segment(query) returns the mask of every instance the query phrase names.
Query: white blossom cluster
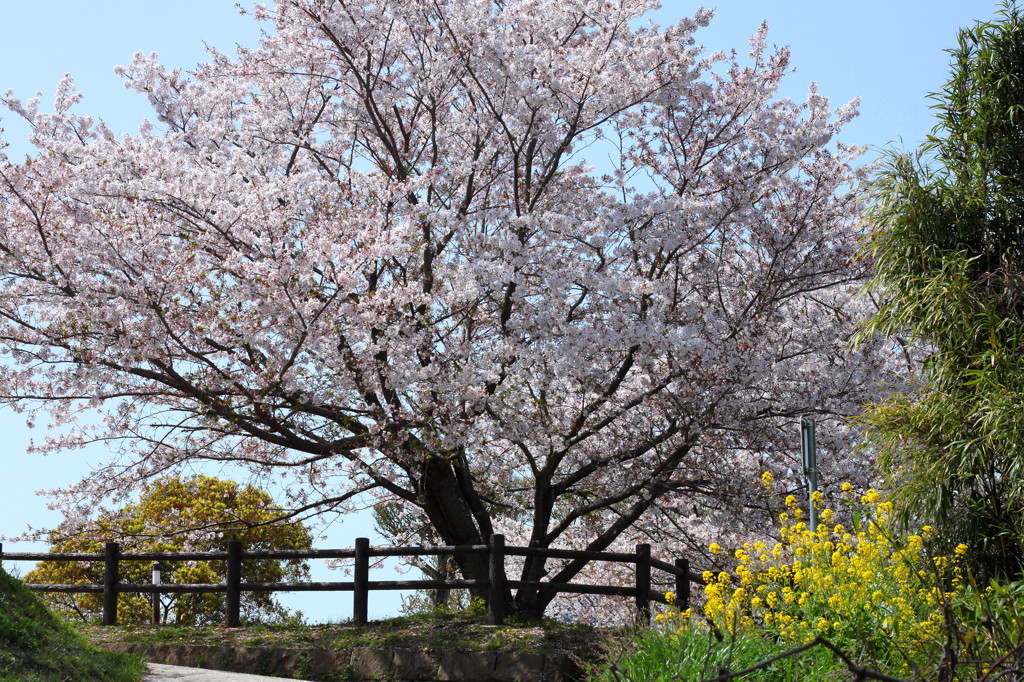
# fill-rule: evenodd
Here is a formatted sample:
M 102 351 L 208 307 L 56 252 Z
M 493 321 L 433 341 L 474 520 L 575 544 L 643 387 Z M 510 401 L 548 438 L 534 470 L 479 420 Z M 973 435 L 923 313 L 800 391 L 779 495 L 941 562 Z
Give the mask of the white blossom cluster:
M 35 155 L 19 164 L 0 156 L 0 335 L 13 361 L 0 369 L 0 393 L 20 409 L 49 408 L 59 424 L 73 424 L 83 409 L 103 411 L 101 427 L 82 426 L 41 446 L 58 450 L 99 438 L 124 443 L 113 461 L 58 498 L 65 507 L 129 495 L 147 479 L 198 460 L 232 463 L 287 488 L 296 518 L 349 508 L 368 492 L 418 510 L 445 544 L 477 543 L 503 531 L 509 544 L 602 550 L 653 539 L 661 556 L 763 532 L 767 514 L 756 483 L 762 471 L 796 482 L 799 416 L 818 416 L 823 480 L 863 482 L 871 464 L 852 452 L 843 419 L 872 397 L 885 356 L 847 341 L 864 304 L 855 297 L 866 264 L 853 261 L 862 202 L 856 149 L 834 143 L 836 133 L 856 112 L 855 103 L 835 109 L 813 87 L 803 103 L 777 97 L 789 52 L 767 50 L 764 26 L 752 39 L 749 56 L 701 53 L 692 36 L 712 18 L 707 10 L 668 28 L 642 24 L 653 0 L 286 0 L 253 13 L 273 25 L 260 45 L 231 56 L 213 51 L 208 62 L 184 73 L 141 53 L 122 72 L 126 86 L 148 95 L 155 119 L 122 138 L 74 108 L 79 98 L 69 77 L 61 83 L 52 113 L 7 94 L 7 107 L 32 122 Z M 525 560 L 517 577 L 569 581 L 585 566 Z M 535 612 L 547 605 L 524 593 L 513 597 L 514 607 Z M 463 574 L 477 578 L 487 567 L 468 561 Z

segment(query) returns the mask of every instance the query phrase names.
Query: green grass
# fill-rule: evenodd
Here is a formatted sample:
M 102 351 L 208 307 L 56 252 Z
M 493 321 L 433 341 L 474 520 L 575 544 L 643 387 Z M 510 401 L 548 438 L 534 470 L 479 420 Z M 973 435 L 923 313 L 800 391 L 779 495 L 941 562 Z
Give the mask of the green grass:
M 661 682 L 711 679 L 728 672 L 736 672 L 754 666 L 789 650 L 793 645 L 779 643 L 755 634 L 728 637 L 719 642 L 705 627 L 689 627 L 676 634 L 654 629 L 642 631 L 618 644 L 618 651 L 610 654 L 607 661 L 593 670 L 591 678 L 597 682 Z M 779 660 L 739 678 L 745 681 L 781 682 L 827 682 L 852 679 L 844 663 L 823 647 L 816 647 L 799 654 Z
M 136 656 L 104 652 L 85 640 L 81 635 L 49 611 L 39 598 L 17 580 L 0 570 L 0 682 L 94 682 L 101 679 L 105 682 L 139 682 L 146 665 Z
M 105 627 L 93 624 L 77 624 L 78 630 L 92 642 L 103 645 L 141 643 L 190 644 L 309 649 L 320 648 L 389 647 L 441 650 L 487 651 L 492 650 L 538 653 L 589 653 L 594 651 L 595 629 L 588 626 L 559 623 L 548 620 L 530 623 L 512 623 L 502 626 L 487 626 L 479 616 L 467 613 L 439 613 L 390 618 L 359 626 L 346 622 L 329 624 L 301 625 L 293 623 L 282 625 L 252 625 L 235 629 L 212 626 L 207 627 L 145 626 Z

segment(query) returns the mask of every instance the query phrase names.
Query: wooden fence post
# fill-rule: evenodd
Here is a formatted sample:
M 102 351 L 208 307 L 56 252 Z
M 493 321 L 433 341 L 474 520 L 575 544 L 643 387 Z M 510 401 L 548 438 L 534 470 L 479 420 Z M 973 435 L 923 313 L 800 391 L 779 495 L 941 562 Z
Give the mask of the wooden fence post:
M 504 616 L 505 580 L 504 562 L 505 556 L 505 537 L 501 534 L 491 534 L 489 548 L 489 581 L 488 604 L 488 624 L 493 625 L 502 625 Z
M 651 573 L 651 548 L 649 544 L 636 544 L 636 567 L 635 571 L 636 599 L 636 604 L 638 611 L 639 625 L 649 625 L 651 616 L 650 603 Z
M 685 558 L 677 558 L 674 563 L 676 568 L 681 571 L 681 575 L 676 575 L 675 579 L 676 587 L 676 600 L 675 605 L 680 611 L 684 611 L 689 608 L 690 594 L 691 587 L 689 577 L 689 561 Z
M 120 550 L 119 544 L 115 542 L 106 542 L 105 547 L 103 595 L 103 606 L 102 625 L 117 625 L 117 611 L 119 572 L 118 566 Z
M 355 543 L 354 571 L 353 620 L 356 625 L 366 625 L 368 620 L 368 581 L 369 559 L 369 538 L 356 538 Z
M 240 595 L 242 542 L 235 540 L 229 540 L 227 548 L 227 565 L 225 607 L 226 615 L 226 626 L 231 627 L 240 627 Z

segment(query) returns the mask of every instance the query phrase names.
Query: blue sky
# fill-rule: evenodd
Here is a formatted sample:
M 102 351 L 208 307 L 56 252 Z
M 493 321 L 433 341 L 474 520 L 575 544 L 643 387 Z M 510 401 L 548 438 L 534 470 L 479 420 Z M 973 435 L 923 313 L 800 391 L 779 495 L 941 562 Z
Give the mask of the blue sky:
M 956 31 L 978 19 L 991 19 L 999 5 L 993 0 L 862 0 L 858 2 L 824 2 L 820 0 L 719 0 L 711 26 L 697 33 L 697 40 L 710 50 L 735 48 L 744 55 L 749 37 L 763 20 L 770 26 L 769 44 L 790 46 L 794 71 L 787 79 L 784 94 L 801 101 L 811 81 L 837 105 L 861 96 L 861 115 L 844 130 L 843 140 L 880 149 L 893 142 L 914 147 L 935 125 L 927 94 L 940 89 L 948 73 L 949 56 L 944 50 L 955 45 Z M 44 106 L 50 102 L 57 81 L 69 71 L 86 97 L 79 109 L 104 120 L 118 132 L 132 132 L 148 113 L 144 98 L 124 89 L 112 70 L 115 65 L 128 63 L 135 51 L 157 52 L 165 64 L 187 68 L 204 59 L 204 43 L 230 53 L 236 44 L 254 44 L 261 30 L 249 18 L 240 16 L 233 0 L 177 0 L 168 4 L 127 0 L 7 2 L 0 34 L 0 93 L 12 88 L 23 100 L 42 90 Z M 24 453 L 30 439 L 42 440 L 43 428 L 28 429 L 22 416 L 0 407 L 0 472 L 0 536 L 15 536 L 28 525 L 46 528 L 61 521 L 33 491 L 69 484 L 87 473 L 91 464 L 103 459 L 103 449 L 44 457 Z M 348 616 L 351 607 L 334 593 L 288 602 L 315 620 Z M 364 516 L 333 525 L 318 547 L 350 546 L 355 536 L 371 534 Z M 26 128 L 4 111 L 0 111 L 0 124 L 13 161 L 31 151 L 25 141 Z M 697 10 L 698 3 L 667 0 L 654 19 L 665 24 Z M 396 610 L 398 597 L 376 593 L 371 600 L 371 617 Z M 29 551 L 29 546 L 4 543 L 7 551 Z M 319 580 L 342 578 L 317 571 Z

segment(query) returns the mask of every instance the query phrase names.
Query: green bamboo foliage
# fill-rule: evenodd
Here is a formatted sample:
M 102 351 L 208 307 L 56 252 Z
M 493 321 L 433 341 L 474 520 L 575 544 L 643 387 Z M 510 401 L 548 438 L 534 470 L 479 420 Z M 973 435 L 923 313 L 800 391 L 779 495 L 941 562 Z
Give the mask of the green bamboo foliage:
M 968 543 L 978 572 L 1017 577 L 1024 572 L 1024 244 L 1024 19 L 1015 3 L 1005 3 L 994 20 L 962 31 L 952 55 L 952 74 L 944 89 L 934 95 L 938 124 L 926 143 L 914 154 L 892 153 L 876 179 L 874 204 L 869 214 L 871 232 L 862 249 L 876 266 L 871 288 L 880 298 L 879 312 L 865 325 L 862 336 L 891 335 L 923 359 L 910 387 L 869 408 L 860 420 L 885 472 L 892 478 L 895 501 L 905 521 L 932 519 L 950 544 Z

